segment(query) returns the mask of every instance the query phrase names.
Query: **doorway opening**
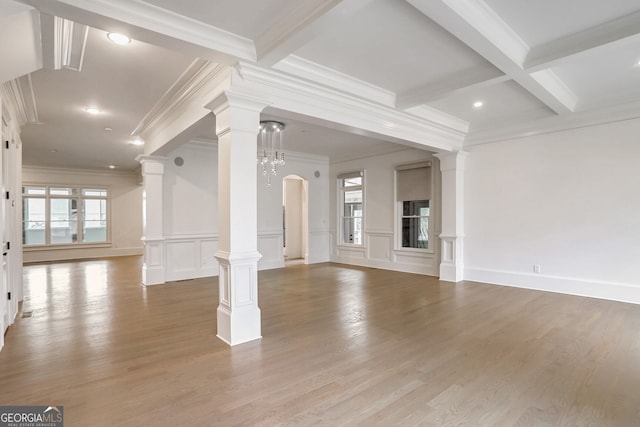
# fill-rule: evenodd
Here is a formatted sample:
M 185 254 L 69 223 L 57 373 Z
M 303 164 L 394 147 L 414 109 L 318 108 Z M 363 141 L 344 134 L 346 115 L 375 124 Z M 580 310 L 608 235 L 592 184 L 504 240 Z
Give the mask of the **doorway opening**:
M 283 254 L 286 267 L 297 264 L 308 263 L 309 254 L 308 247 L 308 181 L 297 175 L 288 175 L 283 178 Z

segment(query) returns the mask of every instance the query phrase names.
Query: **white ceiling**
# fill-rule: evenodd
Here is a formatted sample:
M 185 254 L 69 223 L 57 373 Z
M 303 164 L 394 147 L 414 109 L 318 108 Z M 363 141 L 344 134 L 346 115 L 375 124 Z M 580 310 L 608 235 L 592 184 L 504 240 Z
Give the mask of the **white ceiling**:
M 430 107 L 469 123 L 468 143 L 486 142 L 481 135 L 542 132 L 547 121 L 555 127 L 585 125 L 581 120 L 610 120 L 640 113 L 640 2 L 636 0 L 306 0 L 194 0 L 188 1 L 158 0 L 105 2 L 101 0 L 0 0 L 0 20 L 17 10 L 15 1 L 28 4 L 48 15 L 55 15 L 106 30 L 128 29 L 139 38 L 126 47 L 110 44 L 101 30 L 90 29 L 82 71 L 44 69 L 30 74 L 41 124 L 28 124 L 23 128 L 24 163 L 29 165 L 101 169 L 112 163 L 125 170 L 137 167 L 134 157 L 142 150 L 129 144 L 132 132 L 195 59 L 194 46 L 206 57 L 236 58 L 313 81 L 318 77 L 286 65 L 303 61 L 334 74 L 336 78 L 322 81 L 325 86 L 347 80 L 375 89 L 394 102 L 396 110 L 413 112 L 418 106 Z M 278 110 L 266 110 L 264 116 L 286 121 L 290 150 L 329 156 L 335 160 L 405 148 L 382 140 L 363 137 L 355 129 L 341 128 Z M 206 137 L 214 136 L 210 118 L 183 135 Z M 95 117 L 84 114 L 83 107 L 95 103 L 105 112 Z M 48 55 L 47 41 L 54 35 L 42 25 L 43 55 Z M 475 101 L 483 101 L 483 108 L 472 108 Z

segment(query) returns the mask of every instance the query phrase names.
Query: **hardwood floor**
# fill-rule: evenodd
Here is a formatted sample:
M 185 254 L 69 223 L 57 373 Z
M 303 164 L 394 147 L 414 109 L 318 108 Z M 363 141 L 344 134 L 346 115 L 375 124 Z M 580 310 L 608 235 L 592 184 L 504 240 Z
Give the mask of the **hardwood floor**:
M 193 280 L 146 288 L 140 286 L 140 257 L 25 266 L 25 311 L 33 316 L 19 319 L 9 330 L 5 347 L 0 354 L 0 405 L 64 405 L 66 426 L 285 425 L 566 426 L 640 426 L 640 306 L 615 302 L 467 282 L 454 284 L 423 276 L 333 264 L 301 265 L 259 273 L 260 306 L 262 311 L 263 339 L 231 348 L 216 338 L 217 278 Z

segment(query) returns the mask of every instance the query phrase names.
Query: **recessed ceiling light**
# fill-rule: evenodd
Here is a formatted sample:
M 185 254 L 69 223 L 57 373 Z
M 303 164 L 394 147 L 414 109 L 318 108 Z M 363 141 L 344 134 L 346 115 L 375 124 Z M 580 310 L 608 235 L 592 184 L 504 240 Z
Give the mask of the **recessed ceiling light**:
M 481 108 L 483 106 L 483 102 L 481 101 L 477 101 L 473 103 L 473 107 L 477 109 Z
M 111 132 L 113 129 L 109 127 L 105 127 L 104 130 L 104 131 L 109 132 Z
M 97 115 L 101 113 L 101 110 L 95 107 L 89 107 L 85 108 L 85 110 L 88 114 L 94 115 Z
M 131 39 L 127 36 L 123 34 L 119 33 L 108 33 L 107 35 L 108 39 L 117 44 L 121 45 L 125 45 L 131 43 Z
M 144 141 L 143 140 L 139 138 L 136 138 L 131 141 L 132 146 L 133 145 L 140 146 L 144 145 Z
M 108 168 L 110 169 L 114 169 L 117 167 L 114 165 L 109 165 Z

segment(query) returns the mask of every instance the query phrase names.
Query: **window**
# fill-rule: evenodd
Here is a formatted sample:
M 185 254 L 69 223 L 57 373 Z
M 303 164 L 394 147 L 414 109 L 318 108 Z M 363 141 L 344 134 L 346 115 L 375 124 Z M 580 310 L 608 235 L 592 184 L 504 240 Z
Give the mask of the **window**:
M 107 212 L 108 190 L 98 188 L 81 188 L 57 186 L 23 186 L 23 242 L 25 246 L 89 243 L 107 243 L 108 216 Z
M 418 201 L 402 201 L 401 237 L 402 241 L 400 245 L 404 248 L 419 248 L 424 249 L 428 248 L 429 211 L 429 200 L 422 200 Z
M 399 248 L 429 249 L 430 223 L 431 181 L 431 162 L 424 162 L 396 167 L 396 199 L 398 204 L 399 232 Z
M 338 176 L 340 191 L 341 243 L 346 244 L 363 245 L 363 172 L 356 172 Z

